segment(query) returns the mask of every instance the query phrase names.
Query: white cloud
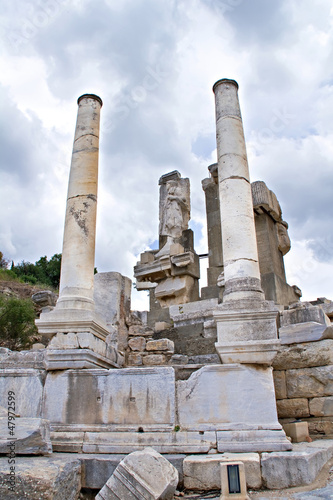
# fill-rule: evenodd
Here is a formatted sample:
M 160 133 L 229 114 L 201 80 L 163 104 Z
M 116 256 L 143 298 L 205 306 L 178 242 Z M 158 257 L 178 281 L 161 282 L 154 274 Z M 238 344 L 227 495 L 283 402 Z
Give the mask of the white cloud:
M 311 257 L 318 263 L 317 271 L 299 283 L 306 295 L 333 295 L 328 276 L 332 276 L 332 258 L 320 250 L 332 225 L 333 150 L 332 143 L 332 20 L 331 3 L 327 0 L 298 2 L 291 0 L 274 3 L 263 0 L 223 2 L 212 0 L 178 1 L 128 0 L 120 2 L 109 0 L 68 2 L 64 0 L 34 1 L 25 4 L 12 0 L 2 12 L 1 25 L 5 40 L 0 56 L 1 72 L 0 80 L 5 98 L 1 149 L 4 153 L 0 173 L 0 209 L 6 216 L 0 232 L 0 248 L 9 259 L 34 261 L 44 254 L 50 256 L 61 250 L 61 244 L 71 150 L 77 109 L 76 100 L 82 93 L 91 92 L 102 96 L 100 173 L 96 260 L 99 271 L 116 270 L 130 277 L 138 255 L 158 238 L 158 178 L 174 168 L 190 178 L 192 194 L 192 223 L 196 230 L 195 242 L 198 253 L 206 252 L 204 193 L 200 181 L 208 175 L 207 166 L 216 159 L 214 101 L 212 86 L 217 79 L 225 77 L 237 79 L 240 86 L 239 95 L 248 147 L 251 178 L 264 180 L 280 199 L 285 219 L 289 222 L 293 247 L 286 259 L 289 275 L 295 263 Z M 43 23 L 41 14 L 46 5 L 50 9 Z M 22 37 L 15 44 L 13 35 Z

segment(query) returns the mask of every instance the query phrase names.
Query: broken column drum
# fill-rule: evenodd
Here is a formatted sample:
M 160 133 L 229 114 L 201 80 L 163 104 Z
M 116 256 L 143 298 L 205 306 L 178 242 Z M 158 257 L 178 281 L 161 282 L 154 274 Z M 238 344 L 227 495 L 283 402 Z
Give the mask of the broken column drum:
M 99 136 L 100 110 L 103 103 L 98 96 L 86 94 L 78 99 L 78 111 L 69 181 L 66 212 L 63 246 L 60 285 L 60 296 L 56 307 L 94 309 L 93 294 L 94 264 L 95 254 L 95 240 L 98 170 Z

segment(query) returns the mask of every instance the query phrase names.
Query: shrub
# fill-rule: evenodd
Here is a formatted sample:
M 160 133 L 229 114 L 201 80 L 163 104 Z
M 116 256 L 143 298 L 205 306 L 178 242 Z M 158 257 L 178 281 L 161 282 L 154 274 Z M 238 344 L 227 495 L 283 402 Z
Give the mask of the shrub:
M 37 340 L 38 336 L 37 329 L 34 322 L 36 315 L 33 303 L 28 299 L 20 299 L 13 297 L 4 297 L 0 296 L 0 342 L 3 347 L 6 347 L 12 350 L 18 350 L 24 348 L 28 348 Z
M 8 269 L 1 269 L 0 267 L 0 280 L 7 281 L 12 281 L 17 280 L 17 275 L 12 271 Z
M 7 269 L 9 262 L 7 259 L 5 259 L 3 254 L 0 250 L 0 269 Z

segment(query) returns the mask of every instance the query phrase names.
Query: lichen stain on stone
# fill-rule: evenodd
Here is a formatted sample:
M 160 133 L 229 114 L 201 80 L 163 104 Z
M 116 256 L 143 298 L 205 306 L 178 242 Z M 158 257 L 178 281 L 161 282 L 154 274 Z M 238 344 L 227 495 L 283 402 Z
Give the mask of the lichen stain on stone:
M 88 212 L 89 207 L 89 203 L 87 202 L 83 202 L 84 209 L 77 209 L 77 210 L 72 206 L 69 211 L 78 225 L 81 229 L 86 237 L 90 236 L 89 235 L 89 231 L 88 228 L 86 224 L 87 220 L 86 221 L 86 216 Z
M 83 375 L 83 379 L 79 374 L 68 372 L 68 396 L 65 402 L 65 407 L 66 423 L 69 424 L 90 424 L 103 423 L 101 411 L 101 405 L 91 405 L 89 399 L 91 395 L 95 395 L 98 391 L 98 382 L 96 377 Z
M 88 193 L 87 198 L 92 200 L 96 202 L 97 202 L 97 196 L 93 194 L 89 194 Z

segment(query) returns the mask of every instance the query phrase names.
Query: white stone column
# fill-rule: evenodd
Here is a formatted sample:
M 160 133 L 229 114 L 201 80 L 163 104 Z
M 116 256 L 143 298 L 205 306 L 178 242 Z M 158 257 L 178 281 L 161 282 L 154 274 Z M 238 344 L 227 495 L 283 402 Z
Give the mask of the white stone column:
M 238 84 L 234 80 L 222 79 L 215 83 L 213 90 L 215 92 L 219 190 L 222 241 L 224 265 L 225 289 L 222 303 L 214 314 L 216 320 L 218 340 L 216 347 L 223 363 L 253 363 L 269 365 L 276 354 L 279 344 L 277 337 L 276 319 L 278 312 L 273 302 L 266 301 L 261 286 L 251 187 L 242 121 L 238 98 Z
M 78 99 L 78 111 L 69 180 L 63 244 L 59 299 L 54 309 L 47 313 L 42 313 L 36 323 L 39 333 L 45 338 L 52 339 L 48 345 L 51 370 L 66 367 L 89 367 L 93 365 L 106 366 L 99 360 L 91 360 L 91 354 L 87 355 L 84 349 L 90 349 L 107 358 L 104 340 L 110 332 L 104 320 L 95 312 L 94 293 L 94 269 L 96 216 L 98 173 L 99 136 L 100 110 L 103 102 L 97 95 L 85 94 Z M 55 351 L 65 349 L 66 358 L 61 354 L 64 364 L 59 363 Z M 73 355 L 69 352 L 70 348 L 76 348 L 80 350 Z
M 63 244 L 60 284 L 60 296 L 57 304 L 57 308 L 94 309 L 93 292 L 95 251 L 95 241 L 98 171 L 99 137 L 100 113 L 102 101 L 97 95 L 85 94 L 78 99 L 78 111 L 69 181 Z
M 257 300 L 264 300 L 264 295 L 261 287 L 257 245 L 253 209 L 251 188 L 244 135 L 241 115 L 238 98 L 238 84 L 235 80 L 222 79 L 215 83 L 213 90 L 215 94 L 216 106 L 216 123 L 219 187 L 222 239 L 224 262 L 225 289 L 223 298 L 224 302 L 240 299 L 253 298 Z

